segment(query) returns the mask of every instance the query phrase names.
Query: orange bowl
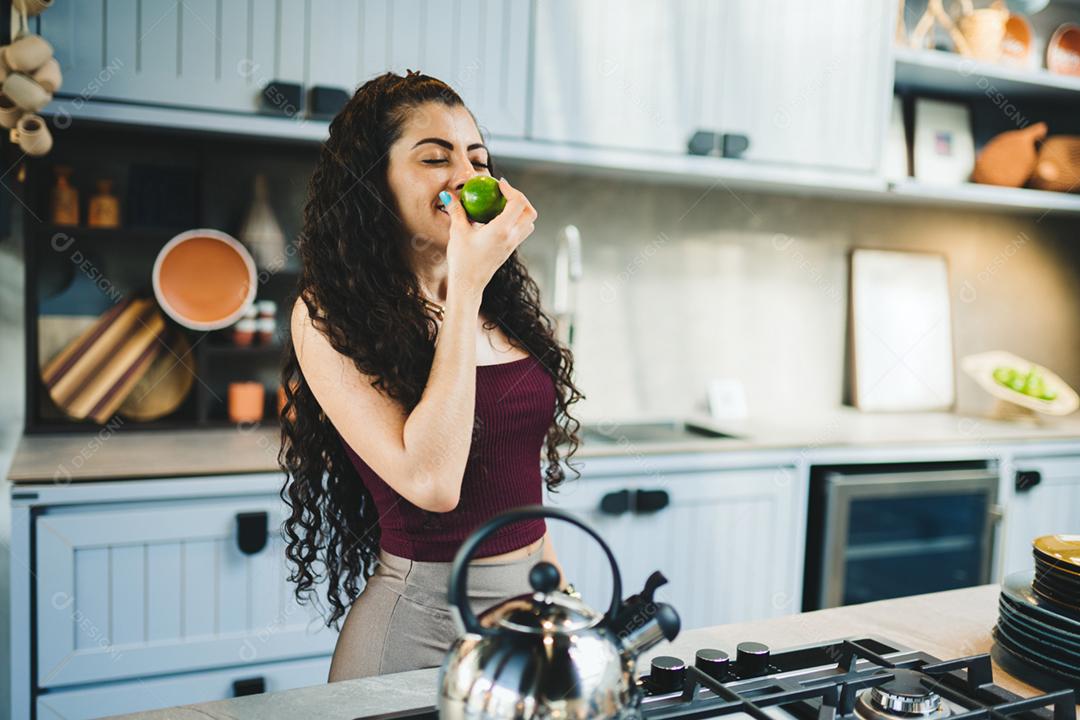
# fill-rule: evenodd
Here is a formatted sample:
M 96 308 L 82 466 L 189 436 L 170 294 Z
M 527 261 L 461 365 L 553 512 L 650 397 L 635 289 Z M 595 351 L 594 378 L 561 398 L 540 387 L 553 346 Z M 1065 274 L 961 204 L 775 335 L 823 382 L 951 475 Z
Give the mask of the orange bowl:
M 197 229 L 184 232 L 171 239 L 158 254 L 153 268 L 152 281 L 155 296 L 162 309 L 179 324 L 193 330 L 206 331 L 224 328 L 238 320 L 254 300 L 257 286 L 255 264 L 248 251 L 234 238 L 225 233 L 209 229 Z

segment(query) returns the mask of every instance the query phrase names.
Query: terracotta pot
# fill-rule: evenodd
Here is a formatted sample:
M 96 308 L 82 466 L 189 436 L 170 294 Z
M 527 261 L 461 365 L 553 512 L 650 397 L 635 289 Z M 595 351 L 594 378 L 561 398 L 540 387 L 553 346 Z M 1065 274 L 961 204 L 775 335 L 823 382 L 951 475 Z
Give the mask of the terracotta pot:
M 1048 129 L 1046 123 L 1040 122 L 1026 128 L 1002 133 L 991 139 L 978 155 L 971 178 L 973 182 L 1010 187 L 1022 187 L 1031 176 L 1035 168 L 1037 153 L 1037 143 L 1046 137 Z
M 24 10 L 28 16 L 36 16 L 53 5 L 54 0 L 14 0 L 13 5 L 16 10 Z
M 62 75 L 59 63 L 55 58 L 51 58 L 34 72 L 31 77 L 48 92 L 51 94 L 56 92 L 61 87 L 62 81 Z
M 27 34 L 17 39 L 4 49 L 4 58 L 9 69 L 26 73 L 32 73 L 42 66 L 46 61 L 53 57 L 53 49 L 50 43 L 39 35 L 33 34 Z
M 263 385 L 257 382 L 235 382 L 228 385 L 228 413 L 230 421 L 236 423 L 254 423 L 263 420 L 265 402 L 265 389 Z
M 4 94 L 11 98 L 13 102 L 21 108 L 29 112 L 36 112 L 47 105 L 52 98 L 51 94 L 29 76 L 18 72 L 13 72 L 6 77 L 2 87 Z
M 1047 46 L 1046 61 L 1047 69 L 1052 73 L 1067 75 L 1080 75 L 1080 25 L 1073 23 L 1065 23 L 1054 32 Z
M 51 150 L 53 142 L 52 137 L 42 117 L 34 114 L 25 114 L 17 121 L 16 128 L 18 145 L 30 156 L 39 156 L 47 154 Z
M 15 127 L 19 119 L 26 111 L 20 108 L 7 96 L 0 92 L 0 126 L 11 129 Z
M 1035 169 L 1030 182 L 1031 186 L 1038 189 L 1062 192 L 1080 192 L 1080 136 L 1051 136 L 1044 141 L 1038 153 Z

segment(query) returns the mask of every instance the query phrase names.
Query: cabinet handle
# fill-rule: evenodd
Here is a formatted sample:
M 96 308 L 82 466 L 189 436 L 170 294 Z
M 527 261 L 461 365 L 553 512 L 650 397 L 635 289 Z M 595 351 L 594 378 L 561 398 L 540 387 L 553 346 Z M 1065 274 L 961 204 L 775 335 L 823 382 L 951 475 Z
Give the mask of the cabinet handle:
M 238 513 L 236 516 L 237 526 L 237 543 L 241 552 L 250 555 L 260 552 L 265 546 L 267 542 L 268 514 L 264 511 Z
M 636 491 L 634 512 L 640 514 L 646 514 L 656 512 L 666 507 L 670 504 L 670 499 L 668 491 L 662 490 L 640 490 Z
M 265 677 L 261 676 L 235 680 L 232 684 L 234 697 L 239 697 L 264 693 L 266 689 Z
M 605 494 L 601 499 L 599 508 L 601 513 L 609 515 L 620 515 L 629 511 L 630 507 L 630 491 L 626 489 Z
M 1041 483 L 1041 473 L 1037 470 L 1017 470 L 1015 474 L 1014 485 L 1016 492 L 1027 492 L 1037 485 Z

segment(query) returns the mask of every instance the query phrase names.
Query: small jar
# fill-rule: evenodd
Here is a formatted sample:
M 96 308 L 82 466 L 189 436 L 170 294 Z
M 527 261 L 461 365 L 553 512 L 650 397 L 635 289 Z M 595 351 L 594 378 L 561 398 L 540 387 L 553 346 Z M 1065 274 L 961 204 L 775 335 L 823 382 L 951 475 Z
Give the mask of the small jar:
M 246 347 L 252 345 L 257 331 L 257 320 L 249 318 L 245 318 L 238 321 L 233 328 L 232 340 L 234 345 L 240 347 Z
M 265 407 L 265 387 L 259 382 L 233 382 L 228 385 L 228 415 L 231 422 L 236 423 L 259 423 L 263 418 Z
M 260 318 L 264 318 L 275 319 L 277 308 L 277 303 L 272 300 L 260 300 L 254 304 L 257 310 L 257 316 Z
M 242 315 L 242 319 L 256 319 L 258 315 L 257 303 L 253 302 L 245 307 Z
M 276 331 L 276 324 L 273 317 L 267 318 L 261 317 L 254 321 L 256 324 L 256 331 L 259 343 L 263 345 L 273 344 Z

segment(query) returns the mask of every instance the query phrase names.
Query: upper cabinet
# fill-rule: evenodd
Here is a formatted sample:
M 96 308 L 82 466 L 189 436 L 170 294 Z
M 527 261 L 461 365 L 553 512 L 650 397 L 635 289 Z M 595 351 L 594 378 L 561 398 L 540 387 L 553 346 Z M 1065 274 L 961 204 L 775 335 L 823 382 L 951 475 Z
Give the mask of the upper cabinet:
M 40 16 L 39 32 L 53 44 L 66 79 L 60 96 L 85 100 L 108 100 L 236 112 L 257 112 L 263 87 L 273 79 L 302 84 L 305 91 L 315 85 L 335 86 L 352 93 L 359 84 L 384 71 L 418 70 L 446 81 L 460 93 L 487 133 L 518 138 L 524 135 L 526 117 L 529 22 L 529 4 L 507 0 L 461 0 L 444 4 L 425 0 L 306 0 L 185 0 L 82 0 L 57 4 Z
M 745 160 L 866 171 L 876 169 L 891 81 L 889 44 L 893 4 L 882 0 L 825 0 L 815 3 L 774 0 L 653 0 L 635 4 L 633 11 L 613 12 L 602 0 L 540 0 L 536 6 L 532 138 L 625 149 L 684 153 L 695 130 L 742 134 L 750 138 Z

